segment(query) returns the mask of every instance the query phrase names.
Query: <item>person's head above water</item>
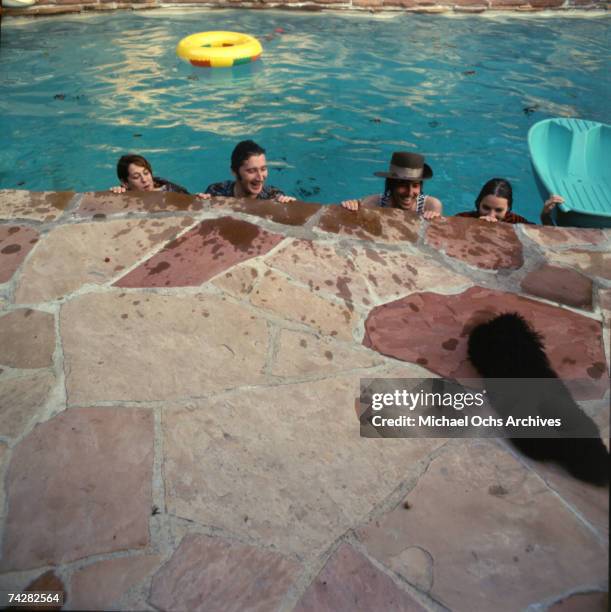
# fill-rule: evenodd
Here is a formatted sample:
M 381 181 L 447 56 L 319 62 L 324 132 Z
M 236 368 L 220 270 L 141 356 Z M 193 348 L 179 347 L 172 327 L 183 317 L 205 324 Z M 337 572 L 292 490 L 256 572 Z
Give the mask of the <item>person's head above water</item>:
M 132 154 L 121 156 L 117 164 L 117 175 L 121 183 L 127 190 L 142 191 L 153 191 L 155 188 L 151 164 L 143 156 Z
M 415 209 L 416 201 L 422 190 L 422 181 L 432 178 L 433 172 L 430 166 L 426 164 L 422 155 L 411 152 L 394 152 L 391 157 L 388 172 L 374 172 L 375 176 L 386 178 L 384 193 L 390 197 L 394 207 L 410 210 Z
M 260 194 L 264 187 L 268 174 L 267 164 L 265 154 L 265 150 L 252 140 L 238 142 L 231 155 L 231 169 L 236 179 L 236 196 L 256 197 Z
M 500 220 L 504 219 L 508 212 L 512 211 L 513 197 L 511 184 L 507 180 L 500 178 L 493 178 L 485 183 L 475 201 L 475 207 L 480 217 L 488 217 L 493 216 Z

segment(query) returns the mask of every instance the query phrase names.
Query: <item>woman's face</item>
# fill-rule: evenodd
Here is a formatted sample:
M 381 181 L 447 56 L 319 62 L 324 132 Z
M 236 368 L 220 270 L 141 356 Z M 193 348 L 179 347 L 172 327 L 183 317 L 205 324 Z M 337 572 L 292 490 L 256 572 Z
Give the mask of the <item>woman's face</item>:
M 391 192 L 391 196 L 393 201 L 393 206 L 406 210 L 415 210 L 417 198 L 421 191 L 421 183 L 404 180 L 399 180 L 394 185 Z
M 153 191 L 155 187 L 153 177 L 148 168 L 132 163 L 128 165 L 128 175 L 127 182 L 122 184 L 129 190 L 140 191 Z
M 504 219 L 509 209 L 509 204 L 506 198 L 499 197 L 492 195 L 487 195 L 480 201 L 479 208 L 479 212 L 480 216 L 493 216 L 500 220 Z

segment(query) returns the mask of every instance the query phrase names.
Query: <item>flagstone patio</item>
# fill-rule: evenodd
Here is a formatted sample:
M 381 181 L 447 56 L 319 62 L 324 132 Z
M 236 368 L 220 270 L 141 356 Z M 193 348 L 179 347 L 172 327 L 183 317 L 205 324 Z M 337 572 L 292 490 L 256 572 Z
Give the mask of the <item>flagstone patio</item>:
M 529 462 L 502 439 L 361 439 L 355 405 L 361 377 L 476 376 L 465 354 L 469 329 L 498 312 L 520 312 L 543 334 L 552 364 L 563 378 L 589 378 L 599 396 L 608 396 L 611 301 L 611 232 L 485 224 L 472 219 L 448 218 L 428 222 L 398 210 L 349 212 L 337 206 L 216 199 L 206 203 L 180 194 L 88 194 L 0 191 L 0 492 L 2 523 L 0 590 L 63 590 L 66 609 L 167 610 L 429 611 L 606 610 L 608 603 L 608 491 L 577 482 L 557 467 Z M 596 415 L 604 438 L 609 438 L 608 412 Z

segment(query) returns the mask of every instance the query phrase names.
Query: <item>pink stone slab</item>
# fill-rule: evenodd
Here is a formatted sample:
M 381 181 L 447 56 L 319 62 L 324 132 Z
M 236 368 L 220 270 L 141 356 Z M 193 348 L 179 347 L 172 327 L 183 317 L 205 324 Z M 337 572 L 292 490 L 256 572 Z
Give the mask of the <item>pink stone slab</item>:
M 358 525 L 402 483 L 414 477 L 432 451 L 445 441 L 436 439 L 372 441 L 360 437 L 354 406 L 362 373 L 358 372 L 301 383 L 251 387 L 242 392 L 191 402 L 185 406 L 165 410 L 162 418 L 166 506 L 169 513 L 286 553 L 312 557 L 326 550 L 348 530 Z
M 47 370 L 39 370 L 27 376 L 22 376 L 5 379 L 0 378 L 0 435 L 10 438 L 17 438 L 21 436 L 32 419 L 39 415 L 40 410 L 47 400 L 52 387 L 56 381 L 53 374 Z
M 67 562 L 93 555 L 147 546 L 149 539 L 148 521 L 151 509 L 153 446 L 153 414 L 146 409 L 106 408 L 70 409 L 39 425 L 14 448 L 7 476 L 8 513 L 5 527 L 0 567 L 1 571 L 14 571 Z
M 348 236 L 364 240 L 371 240 L 381 242 L 408 242 L 413 244 L 417 243 L 419 227 L 422 220 L 416 214 L 400 210 L 388 209 L 378 209 L 362 208 L 357 211 L 350 211 L 338 205 L 326 206 L 317 226 L 323 231 Z
M 549 265 L 544 265 L 529 273 L 522 281 L 521 288 L 527 293 L 552 301 L 583 309 L 592 310 L 592 295 L 593 283 L 589 278 L 573 270 Z
M 568 249 L 561 251 L 555 252 L 551 250 L 547 252 L 547 259 L 550 264 L 559 264 L 559 263 L 573 267 L 590 276 L 597 277 L 607 280 L 611 280 L 611 249 L 600 251 L 591 251 L 583 249 Z
M 89 217 L 102 218 L 108 215 L 126 212 L 172 212 L 183 211 L 194 212 L 202 210 L 204 206 L 203 200 L 198 200 L 195 196 L 171 192 L 128 192 L 124 194 L 115 194 L 111 192 L 96 192 L 94 193 L 86 193 L 74 214 L 81 217 Z
M 62 297 L 76 291 L 84 285 L 109 283 L 134 266 L 145 257 L 149 256 L 194 223 L 191 217 L 168 216 L 160 219 L 119 219 L 102 222 L 76 223 L 63 224 L 52 229 L 22 267 L 14 295 L 15 303 L 41 303 Z
M 600 591 L 591 593 L 581 593 L 572 595 L 548 608 L 547 612 L 608 612 L 609 608 L 609 593 Z
M 402 504 L 358 530 L 357 535 L 366 548 L 368 554 L 410 582 L 421 582 L 422 567 L 414 567 L 414 548 L 424 553 L 431 576 L 427 590 L 437 603 L 450 610 L 512 612 L 581 588 L 604 584 L 608 570 L 608 548 L 537 476 L 527 470 L 513 455 L 491 442 L 463 440 L 433 460 Z
M 31 309 L 18 309 L 10 312 L 0 318 L 0 364 L 16 368 L 33 369 L 47 367 L 52 364 L 55 347 L 55 330 L 54 316 L 49 313 Z
M 150 603 L 160 609 L 178 612 L 241 612 L 247 610 L 251 612 L 261 612 L 280 609 L 283 599 L 298 577 L 300 570 L 299 564 L 272 551 L 192 533 L 184 538 L 170 560 L 154 577 L 151 589 Z
M 63 608 L 69 610 L 100 610 L 127 609 L 117 605 L 118 601 L 131 589 L 138 586 L 142 582 L 159 566 L 161 559 L 160 555 L 141 555 L 115 558 L 100 561 L 89 565 L 75 572 L 72 576 L 70 586 L 70 598 L 69 605 Z
M 544 226 L 538 226 L 524 225 L 523 229 L 530 238 L 542 246 L 548 247 L 561 246 L 590 245 L 597 245 L 606 241 L 605 233 L 598 229 L 567 228 Z
M 445 252 L 447 256 L 454 258 L 476 267 L 490 270 L 520 268 L 523 263 L 522 245 L 518 238 L 512 225 L 505 223 L 491 223 L 475 219 L 456 217 L 445 217 L 427 225 L 426 236 L 426 243 L 435 249 Z
M 321 572 L 308 588 L 294 609 L 294 612 L 333 612 L 372 611 L 399 612 L 424 611 L 425 609 L 406 592 L 400 589 L 390 577 L 378 569 L 361 554 L 356 552 L 350 545 L 343 543 L 334 553 Z
M 0 190 L 0 218 L 7 219 L 28 219 L 46 222 L 52 221 L 58 218 L 66 208 L 74 196 L 74 192 L 34 192 L 18 190 Z
M 179 238 L 169 243 L 158 253 L 115 283 L 118 287 L 158 287 L 197 286 L 221 272 L 243 261 L 266 253 L 285 238 L 281 235 L 268 232 L 251 223 L 229 217 L 204 221 Z
M 321 205 L 312 203 L 298 202 L 281 203 L 276 201 L 247 199 L 241 198 L 211 198 L 205 205 L 215 209 L 220 208 L 248 214 L 267 219 L 280 224 L 292 226 L 302 226 L 315 214 L 320 210 Z
M 14 225 L 0 225 L 0 284 L 9 281 L 38 240 L 40 234 L 35 230 L 29 227 Z
M 478 287 L 474 287 L 457 295 L 444 296 L 431 293 L 415 294 L 373 309 L 365 324 L 364 345 L 386 355 L 421 365 L 442 376 L 471 378 L 478 377 L 467 356 L 467 342 L 469 333 L 476 325 L 502 313 L 515 312 L 522 314 L 543 337 L 549 358 L 559 377 L 567 379 L 590 379 L 593 383 L 591 391 L 607 386 L 607 372 L 602 341 L 602 327 L 600 323 L 573 312 L 515 295 Z

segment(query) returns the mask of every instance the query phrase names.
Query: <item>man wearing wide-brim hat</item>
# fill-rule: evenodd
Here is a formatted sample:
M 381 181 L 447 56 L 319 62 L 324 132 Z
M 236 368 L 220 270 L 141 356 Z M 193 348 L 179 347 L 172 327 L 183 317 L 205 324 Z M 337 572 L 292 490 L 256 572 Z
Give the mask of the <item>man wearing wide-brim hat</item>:
M 340 202 L 342 206 L 350 210 L 357 210 L 361 207 L 381 207 L 398 208 L 409 211 L 413 211 L 427 219 L 431 219 L 441 216 L 442 210 L 442 203 L 436 198 L 424 194 L 422 187 L 424 181 L 432 178 L 433 172 L 429 165 L 425 163 L 423 156 L 417 153 L 409 152 L 393 152 L 387 172 L 377 172 L 373 174 L 386 179 L 383 193 L 367 196 L 357 200 L 348 200 Z

